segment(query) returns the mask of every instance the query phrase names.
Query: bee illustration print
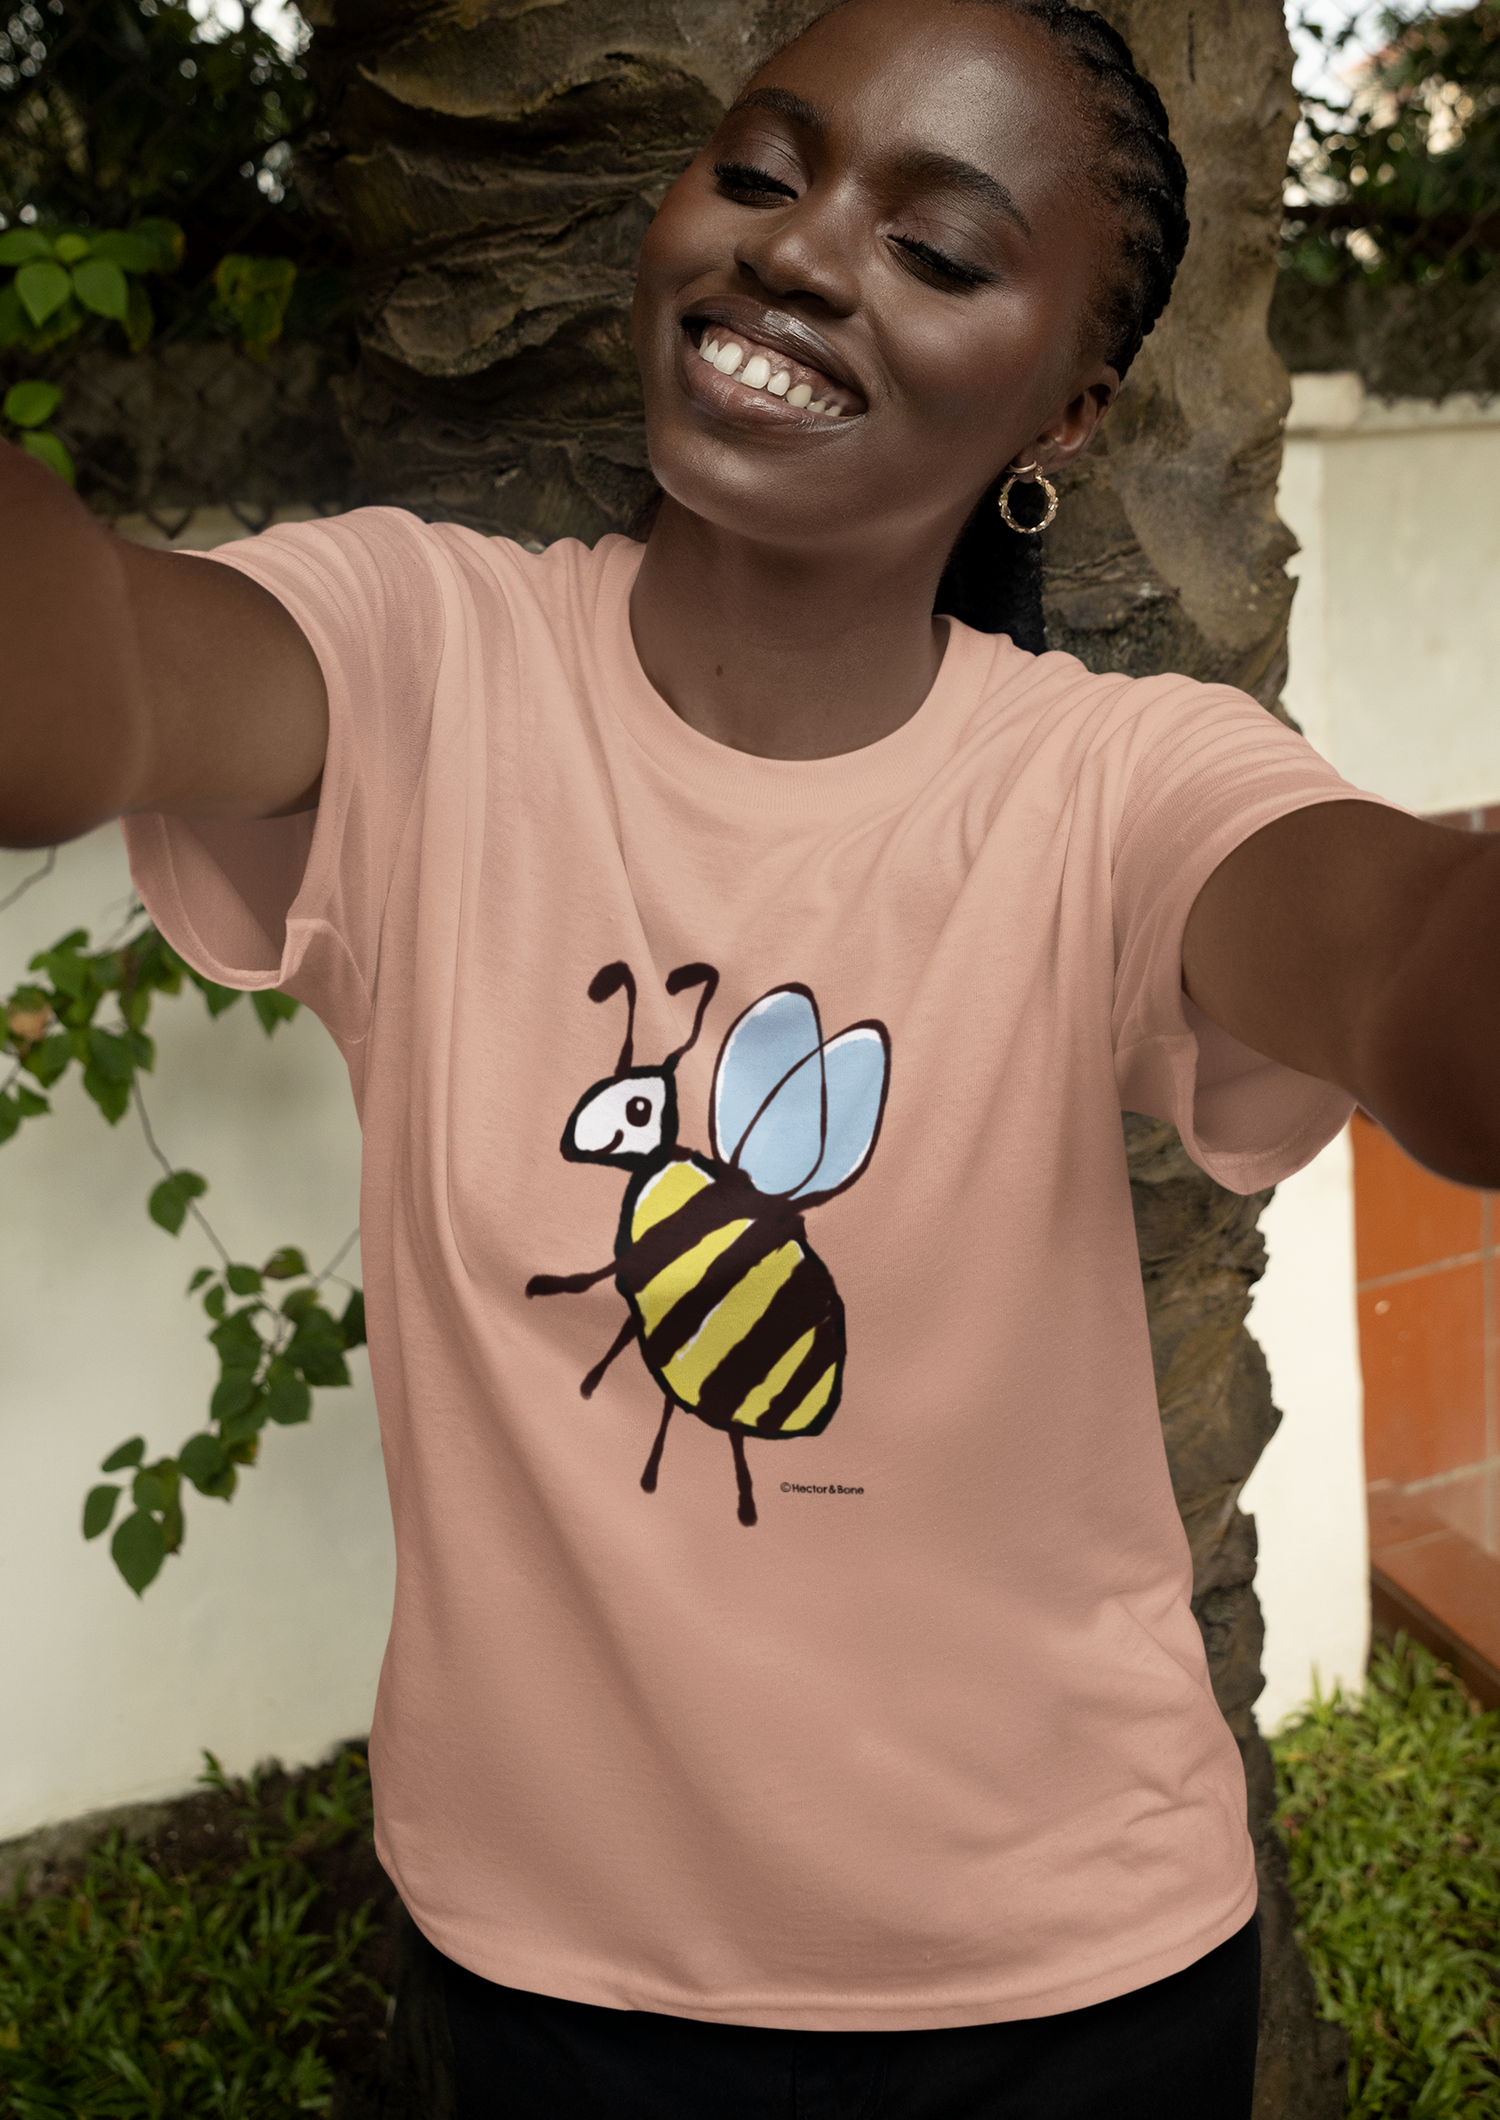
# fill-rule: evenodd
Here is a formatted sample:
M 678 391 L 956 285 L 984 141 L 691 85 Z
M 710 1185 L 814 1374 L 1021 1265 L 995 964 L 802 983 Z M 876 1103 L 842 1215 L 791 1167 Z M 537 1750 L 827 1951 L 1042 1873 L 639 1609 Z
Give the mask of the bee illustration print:
M 629 1312 L 614 1342 L 580 1387 L 586 1399 L 633 1339 L 664 1398 L 663 1414 L 640 1485 L 654 1493 L 672 1412 L 680 1407 L 730 1437 L 742 1525 L 757 1522 L 745 1438 L 784 1439 L 822 1433 L 839 1404 L 845 1356 L 844 1309 L 829 1269 L 807 1243 L 802 1214 L 851 1186 L 867 1166 L 879 1135 L 889 1080 L 890 1041 L 883 1023 L 861 1021 L 825 1042 L 813 993 L 795 983 L 771 990 L 739 1016 L 724 1039 L 715 1068 L 709 1112 L 711 1155 L 679 1149 L 675 1068 L 697 1039 L 720 977 L 706 964 L 681 965 L 664 982 L 669 995 L 701 989 L 688 1040 L 656 1066 L 632 1066 L 636 984 L 626 963 L 602 967 L 587 989 L 595 1004 L 626 992 L 627 1030 L 614 1074 L 588 1088 L 567 1121 L 560 1148 L 566 1160 L 610 1165 L 630 1172 L 611 1263 L 593 1272 L 530 1279 L 527 1297 L 581 1292 L 612 1275 Z

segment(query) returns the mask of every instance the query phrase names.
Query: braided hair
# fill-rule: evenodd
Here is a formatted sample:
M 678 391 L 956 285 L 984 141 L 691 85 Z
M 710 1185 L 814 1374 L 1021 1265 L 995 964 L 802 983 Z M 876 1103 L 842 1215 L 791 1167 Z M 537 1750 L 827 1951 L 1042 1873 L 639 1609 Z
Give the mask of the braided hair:
M 1120 240 L 1117 268 L 1095 298 L 1094 321 L 1108 362 L 1122 378 L 1165 307 L 1188 239 L 1185 166 L 1170 137 L 1166 111 L 1154 86 L 1137 71 L 1128 44 L 1099 13 L 1058 0 L 983 0 L 1036 23 L 1057 41 L 1086 83 L 1097 152 L 1088 161 L 1087 174 L 1118 217 Z M 980 631 L 1009 634 L 1016 645 L 1038 654 L 1045 649 L 1041 539 L 1010 530 L 998 515 L 999 478 L 981 498 L 949 557 L 934 606 Z M 1025 502 L 1013 487 L 1010 508 L 1024 519 Z

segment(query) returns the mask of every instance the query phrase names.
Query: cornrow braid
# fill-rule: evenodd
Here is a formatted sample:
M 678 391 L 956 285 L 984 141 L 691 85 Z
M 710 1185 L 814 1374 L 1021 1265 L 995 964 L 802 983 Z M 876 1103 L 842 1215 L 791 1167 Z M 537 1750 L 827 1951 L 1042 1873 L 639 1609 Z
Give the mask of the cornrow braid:
M 1101 155 L 1088 161 L 1088 175 L 1119 216 L 1121 227 L 1120 267 L 1114 283 L 1098 300 L 1107 362 L 1123 377 L 1166 306 L 1190 234 L 1186 208 L 1187 172 L 1171 137 L 1166 112 L 1156 88 L 1137 70 L 1128 43 L 1099 13 L 1057 0 L 984 0 L 1037 23 L 1058 41 L 1091 87 Z
M 1136 68 L 1128 43 L 1099 13 L 1057 0 L 982 0 L 1035 23 L 1056 39 L 1085 80 L 1098 151 L 1087 162 L 1087 174 L 1119 218 L 1120 246 L 1117 270 L 1096 296 L 1094 318 L 1109 363 L 1122 378 L 1166 306 L 1188 238 L 1186 167 L 1170 137 L 1167 115 L 1157 90 Z M 998 516 L 998 479 L 980 501 L 949 557 L 934 606 L 981 631 L 1009 634 L 1017 646 L 1038 654 L 1044 650 L 1042 539 L 1011 531 Z M 1023 513 L 1022 488 L 1012 490 L 1012 510 Z

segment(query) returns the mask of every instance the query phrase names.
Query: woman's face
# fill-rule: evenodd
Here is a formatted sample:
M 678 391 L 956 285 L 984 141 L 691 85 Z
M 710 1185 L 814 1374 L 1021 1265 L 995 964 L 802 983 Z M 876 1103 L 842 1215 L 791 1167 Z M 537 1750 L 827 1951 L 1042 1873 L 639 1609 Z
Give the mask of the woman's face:
M 1086 176 L 1090 131 L 1077 115 L 1079 81 L 1043 30 L 1002 8 L 944 0 L 854 0 L 768 62 L 665 201 L 644 242 L 633 317 L 653 469 L 666 492 L 698 517 L 791 552 L 829 545 L 895 554 L 928 541 L 946 551 L 981 491 L 1023 449 L 1054 469 L 1083 446 L 1118 384 L 1090 331 L 1091 298 L 1108 258 L 1110 220 Z

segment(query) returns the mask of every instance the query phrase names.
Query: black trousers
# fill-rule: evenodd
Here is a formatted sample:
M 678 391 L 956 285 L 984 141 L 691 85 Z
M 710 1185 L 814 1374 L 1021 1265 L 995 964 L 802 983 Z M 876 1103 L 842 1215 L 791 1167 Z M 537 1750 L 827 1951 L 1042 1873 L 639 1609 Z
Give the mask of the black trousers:
M 444 1958 L 443 1975 L 455 2057 L 459 2120 L 1249 2120 L 1253 2085 L 1260 1973 L 1259 1932 L 1253 1919 L 1236 1935 L 1181 1973 L 1103 2003 L 1061 2015 L 964 2028 L 866 2033 L 761 2029 L 604 2008 L 493 1985 Z

